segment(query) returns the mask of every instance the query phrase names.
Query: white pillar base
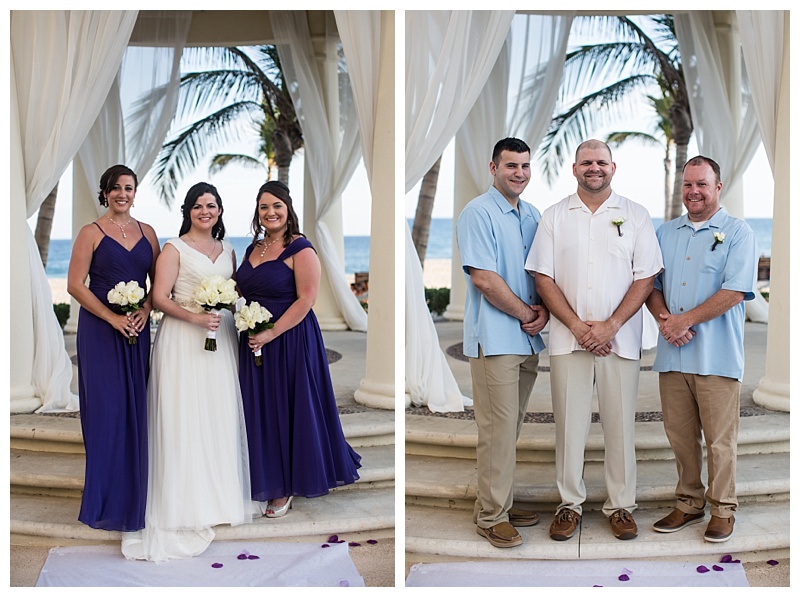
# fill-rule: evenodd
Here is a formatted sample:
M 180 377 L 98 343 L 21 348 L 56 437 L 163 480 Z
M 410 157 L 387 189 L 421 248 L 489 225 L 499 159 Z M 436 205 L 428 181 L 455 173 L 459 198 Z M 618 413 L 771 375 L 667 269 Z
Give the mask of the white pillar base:
M 42 401 L 35 395 L 35 391 L 32 385 L 22 387 L 10 387 L 10 410 L 11 414 L 25 414 L 32 413 L 42 406 Z
M 753 399 L 756 404 L 768 409 L 785 412 L 790 412 L 790 392 L 789 384 L 773 381 L 764 376 L 753 394 Z
M 388 410 L 394 410 L 395 404 L 394 385 L 381 383 L 377 382 L 373 382 L 365 378 L 361 380 L 359 387 L 354 394 L 354 398 L 356 402 L 372 408 L 376 408 Z
M 463 303 L 458 305 L 449 304 L 443 314 L 444 319 L 451 321 L 463 321 L 464 317 L 464 307 Z

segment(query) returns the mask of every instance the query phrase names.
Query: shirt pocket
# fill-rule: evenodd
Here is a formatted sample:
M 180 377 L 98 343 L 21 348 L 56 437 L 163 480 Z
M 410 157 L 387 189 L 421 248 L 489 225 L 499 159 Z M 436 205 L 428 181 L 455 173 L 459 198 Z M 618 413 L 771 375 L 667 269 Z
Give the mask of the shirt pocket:
M 710 245 L 707 251 L 704 252 L 699 270 L 700 273 L 709 274 L 719 274 L 724 271 L 727 259 L 727 250 L 719 243 L 712 252 Z
M 607 251 L 610 256 L 632 263 L 633 256 L 634 236 L 633 232 L 622 230 L 622 236 L 619 235 L 615 227 L 614 231 L 607 236 Z

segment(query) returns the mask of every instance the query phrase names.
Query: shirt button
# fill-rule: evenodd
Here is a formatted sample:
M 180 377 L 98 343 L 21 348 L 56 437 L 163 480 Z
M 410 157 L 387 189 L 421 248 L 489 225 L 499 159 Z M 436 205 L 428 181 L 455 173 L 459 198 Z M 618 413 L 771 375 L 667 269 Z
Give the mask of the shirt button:
M 592 236 L 591 238 L 590 236 L 590 240 L 593 241 L 596 239 Z
M 693 233 L 692 236 L 695 237 L 696 237 L 696 233 Z
M 682 312 L 685 310 L 682 308 L 678 309 Z
M 686 282 L 682 282 L 682 286 L 686 286 Z
M 689 257 L 688 255 L 686 258 L 687 261 L 691 259 L 690 255 Z

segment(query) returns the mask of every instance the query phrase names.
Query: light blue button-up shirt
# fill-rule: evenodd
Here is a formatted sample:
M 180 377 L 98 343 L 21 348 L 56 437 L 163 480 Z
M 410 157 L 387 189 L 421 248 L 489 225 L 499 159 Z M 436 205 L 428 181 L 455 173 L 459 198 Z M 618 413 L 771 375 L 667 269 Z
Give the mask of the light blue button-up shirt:
M 752 300 L 755 296 L 758 254 L 754 233 L 747 223 L 730 215 L 722 208 L 697 231 L 686 215 L 661 225 L 657 232 L 665 268 L 656 278 L 654 288 L 662 291 L 669 313 L 678 314 L 700 305 L 721 289 L 744 292 L 744 300 Z M 678 371 L 691 374 L 723 376 L 742 380 L 744 365 L 744 341 L 745 302 L 741 302 L 717 318 L 694 326 L 695 335 L 686 346 L 675 347 L 659 336 L 656 358 L 652 369 L 657 372 Z M 725 233 L 724 240 L 713 249 L 714 233 Z
M 541 216 L 539 211 L 530 204 L 520 200 L 518 213 L 493 185 L 488 191 L 469 202 L 457 219 L 456 236 L 467 287 L 465 306 L 463 354 L 477 359 L 479 344 L 485 356 L 513 354 L 528 355 L 540 352 L 546 347 L 540 335 L 530 336 L 522 330 L 520 321 L 493 306 L 474 286 L 469 275 L 468 267 L 496 272 L 506 283 L 512 292 L 529 305 L 542 303 L 535 289 L 533 277 L 525 271 L 525 261 L 530 248 Z

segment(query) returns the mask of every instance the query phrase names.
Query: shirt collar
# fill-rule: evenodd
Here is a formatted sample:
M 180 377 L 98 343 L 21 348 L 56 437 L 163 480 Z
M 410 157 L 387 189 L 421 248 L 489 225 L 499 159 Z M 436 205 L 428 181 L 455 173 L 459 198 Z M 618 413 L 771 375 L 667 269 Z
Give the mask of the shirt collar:
M 493 185 L 489 187 L 488 193 L 494 201 L 503 214 L 507 214 L 515 209 L 504 196 Z M 519 212 L 521 217 L 530 215 L 525 206 L 525 202 L 521 198 L 518 200 Z
M 598 209 L 594 214 L 601 213 L 606 210 L 616 210 L 621 208 L 621 198 L 616 192 L 612 190 L 610 195 Z M 589 212 L 589 209 L 580 198 L 577 193 L 575 193 L 569 196 L 568 207 L 569 210 L 576 209 L 585 209 Z
M 707 228 L 721 228 L 724 220 L 727 218 L 728 214 L 724 206 L 720 206 L 720 208 L 699 230 Z M 679 219 L 678 228 L 687 226 L 693 229 L 694 228 L 692 222 L 688 219 L 688 214 L 684 213 Z

